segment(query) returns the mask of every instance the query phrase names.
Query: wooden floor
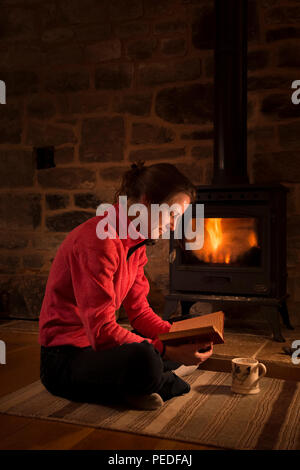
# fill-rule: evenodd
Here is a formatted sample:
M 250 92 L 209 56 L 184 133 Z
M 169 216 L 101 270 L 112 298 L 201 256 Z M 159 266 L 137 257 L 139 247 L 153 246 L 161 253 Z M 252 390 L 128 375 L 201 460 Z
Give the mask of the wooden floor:
M 0 450 L 22 450 L 33 449 L 66 450 L 70 449 L 83 450 L 137 450 L 141 449 L 160 450 L 219 450 L 220 448 L 199 445 L 159 438 L 136 435 L 124 432 L 107 430 L 101 430 L 89 427 L 37 419 L 27 418 L 0 414 Z M 255 357 L 267 366 L 267 376 L 283 379 L 300 381 L 300 368 L 291 363 L 291 358 L 282 353 L 282 343 L 277 343 L 265 336 L 227 333 L 225 345 L 215 345 L 213 356 L 200 367 L 207 370 L 226 371 L 231 371 L 231 358 L 240 355 L 241 350 L 248 357 Z M 39 379 L 40 349 L 38 342 L 38 327 L 36 323 L 22 322 L 19 330 L 5 329 L 0 321 L 0 339 L 6 342 L 6 365 L 0 365 L 0 397 L 10 393 Z M 285 331 L 286 341 L 285 345 L 290 346 L 293 340 L 299 338 L 300 332 L 300 326 L 291 331 Z
M 217 450 L 217 448 L 158 438 L 136 435 L 124 432 L 96 429 L 84 426 L 54 422 L 38 419 L 26 418 L 0 414 L 0 450 L 68 450 L 72 449 L 81 450 L 119 450 L 124 449 L 137 450 L 141 449 L 160 450 L 172 449 L 177 450 Z M 37 380 L 39 376 L 40 352 L 36 333 L 26 333 L 2 330 L 0 339 L 6 342 L 6 365 L 0 365 L 0 397 L 10 393 Z

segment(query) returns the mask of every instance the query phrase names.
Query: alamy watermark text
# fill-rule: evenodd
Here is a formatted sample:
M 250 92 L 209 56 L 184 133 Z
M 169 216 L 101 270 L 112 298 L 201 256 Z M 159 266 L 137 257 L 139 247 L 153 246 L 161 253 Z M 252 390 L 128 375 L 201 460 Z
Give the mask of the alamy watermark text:
M 4 81 L 2 80 L 0 80 L 0 104 L 6 104 L 6 85 Z
M 6 364 L 6 343 L 2 340 L 0 340 L 0 364 Z

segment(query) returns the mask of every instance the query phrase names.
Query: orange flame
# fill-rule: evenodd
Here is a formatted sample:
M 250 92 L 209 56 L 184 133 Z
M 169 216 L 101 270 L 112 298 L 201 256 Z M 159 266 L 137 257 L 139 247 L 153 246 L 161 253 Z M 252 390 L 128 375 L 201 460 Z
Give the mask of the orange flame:
M 228 264 L 233 263 L 241 256 L 253 247 L 258 246 L 258 239 L 255 227 L 255 218 L 205 218 L 205 232 L 203 249 L 198 250 L 194 250 L 194 254 L 198 259 L 208 263 L 221 263 Z
M 219 218 L 210 218 L 212 219 L 207 219 L 207 222 L 206 227 L 209 234 L 213 251 L 216 251 L 222 242 L 222 236 L 221 219 Z
M 248 241 L 250 246 L 251 247 L 257 246 L 257 237 L 254 231 L 250 232 L 250 233 L 248 237 Z

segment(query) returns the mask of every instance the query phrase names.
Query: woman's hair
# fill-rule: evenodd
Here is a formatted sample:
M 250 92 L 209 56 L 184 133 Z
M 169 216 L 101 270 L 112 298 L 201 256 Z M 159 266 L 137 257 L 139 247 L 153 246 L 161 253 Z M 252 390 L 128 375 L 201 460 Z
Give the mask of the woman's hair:
M 121 184 L 119 188 L 115 193 L 114 199 L 114 203 L 118 202 L 118 197 L 123 195 L 136 202 L 140 200 L 142 195 L 144 195 L 148 203 L 161 204 L 167 201 L 176 194 L 180 192 L 187 194 L 191 198 L 191 202 L 194 202 L 196 198 L 196 187 L 190 182 L 188 178 L 179 171 L 173 164 L 167 163 L 159 163 L 145 166 L 143 160 L 139 160 L 131 165 L 131 166 L 123 175 Z

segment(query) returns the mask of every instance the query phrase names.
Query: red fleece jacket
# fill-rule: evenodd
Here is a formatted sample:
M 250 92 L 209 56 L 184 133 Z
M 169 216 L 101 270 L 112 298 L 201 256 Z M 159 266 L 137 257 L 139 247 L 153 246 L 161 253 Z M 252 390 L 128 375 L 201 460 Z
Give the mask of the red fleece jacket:
M 122 206 L 117 203 L 113 205 L 116 211 L 115 239 L 100 239 L 96 232 L 100 220 L 108 214 L 93 217 L 72 230 L 61 244 L 51 266 L 39 319 L 39 344 L 45 346 L 73 345 L 79 347 L 91 346 L 97 351 L 128 343 L 148 341 L 162 354 L 163 344 L 157 337 L 158 333 L 168 332 L 171 326 L 169 322 L 165 321 L 151 309 L 147 300 L 149 284 L 144 272 L 144 267 L 148 260 L 145 245 L 138 247 L 126 261 L 128 249 L 145 239 L 141 234 L 136 240 L 127 234 L 127 238 L 119 238 L 119 214 L 126 227 L 133 226 Z M 147 338 L 128 331 L 117 323 L 115 313 L 122 303 L 128 316 L 131 326 Z

